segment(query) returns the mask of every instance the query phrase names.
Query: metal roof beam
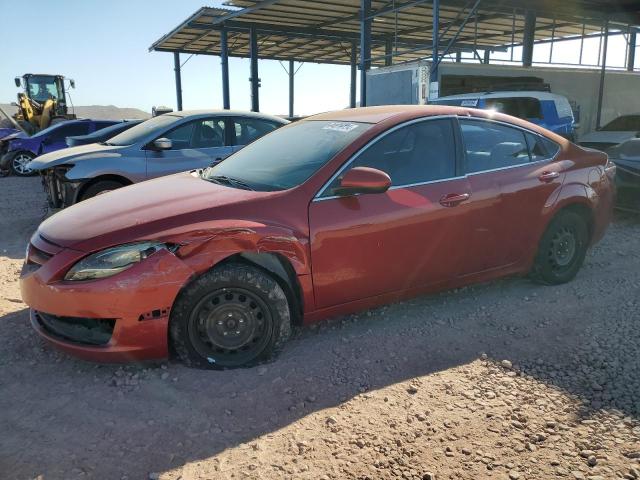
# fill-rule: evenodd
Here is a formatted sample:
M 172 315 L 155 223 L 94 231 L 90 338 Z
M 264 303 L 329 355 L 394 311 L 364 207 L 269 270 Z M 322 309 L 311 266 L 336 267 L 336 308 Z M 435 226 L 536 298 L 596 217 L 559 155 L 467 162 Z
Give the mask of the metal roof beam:
M 329 61 L 319 60 L 312 58 L 295 57 L 294 60 L 300 62 L 310 63 L 344 65 L 349 65 L 349 61 Z M 264 55 L 259 58 L 262 60 L 272 60 L 287 61 L 292 59 L 291 56 L 282 56 Z M 185 51 L 179 51 L 183 53 L 212 56 L 219 56 L 219 54 L 215 52 Z M 229 53 L 229 57 L 238 58 L 249 58 L 249 53 L 243 54 L 234 53 L 236 54 Z M 162 48 L 158 48 L 154 51 L 172 53 L 177 50 Z
M 298 37 L 305 37 L 324 38 L 339 41 L 351 41 L 359 39 L 359 33 L 355 31 L 330 30 L 305 27 L 276 26 L 268 24 L 230 21 L 225 23 L 225 27 L 231 31 L 247 31 L 251 28 L 255 28 L 257 32 L 263 34 L 278 35 L 295 38 Z M 422 44 L 423 40 L 398 37 L 397 44 L 412 45 L 417 46 Z M 385 34 L 372 34 L 372 40 L 377 42 L 384 43 L 389 36 Z M 193 25 L 189 27 L 198 30 L 210 29 L 219 30 L 221 26 L 206 27 L 198 25 Z
M 212 25 L 218 25 L 227 21 L 246 14 L 255 12 L 262 9 L 270 6 L 274 4 L 280 0 L 263 0 L 253 6 L 244 8 L 242 9 L 217 18 L 213 20 Z

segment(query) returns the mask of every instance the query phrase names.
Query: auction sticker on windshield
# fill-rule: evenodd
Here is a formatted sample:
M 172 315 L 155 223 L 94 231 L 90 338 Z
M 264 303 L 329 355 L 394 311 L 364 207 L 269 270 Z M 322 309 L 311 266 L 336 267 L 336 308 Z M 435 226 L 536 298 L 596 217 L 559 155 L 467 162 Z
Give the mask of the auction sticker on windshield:
M 345 122 L 331 122 L 322 128 L 328 130 L 333 130 L 347 133 L 359 127 L 359 125 L 355 123 Z

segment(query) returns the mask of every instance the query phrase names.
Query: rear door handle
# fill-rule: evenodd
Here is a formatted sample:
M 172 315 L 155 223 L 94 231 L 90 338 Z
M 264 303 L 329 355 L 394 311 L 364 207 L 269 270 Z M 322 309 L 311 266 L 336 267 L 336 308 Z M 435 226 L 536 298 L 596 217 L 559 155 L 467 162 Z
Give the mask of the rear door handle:
M 548 183 L 560 177 L 560 173 L 553 171 L 545 171 L 540 174 L 538 178 L 539 180 L 540 181 L 544 183 Z
M 457 206 L 463 202 L 468 200 L 470 198 L 470 194 L 466 193 L 461 194 L 455 193 L 451 193 L 443 196 L 440 200 L 440 204 L 445 207 L 453 207 Z

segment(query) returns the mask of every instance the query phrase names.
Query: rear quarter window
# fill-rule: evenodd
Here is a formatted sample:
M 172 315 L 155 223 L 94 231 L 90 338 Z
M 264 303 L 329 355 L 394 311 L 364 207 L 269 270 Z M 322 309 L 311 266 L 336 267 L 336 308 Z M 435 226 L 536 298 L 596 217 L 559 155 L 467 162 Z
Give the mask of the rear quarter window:
M 543 136 L 532 133 L 527 133 L 525 134 L 531 157 L 531 161 L 539 161 L 549 159 L 551 159 L 557 155 L 561 148 L 559 145 Z

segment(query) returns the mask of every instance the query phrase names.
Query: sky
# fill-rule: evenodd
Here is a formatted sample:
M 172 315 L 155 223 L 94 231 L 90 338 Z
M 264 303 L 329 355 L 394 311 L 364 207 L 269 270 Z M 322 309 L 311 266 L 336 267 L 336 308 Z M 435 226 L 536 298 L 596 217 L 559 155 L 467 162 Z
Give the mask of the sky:
M 203 6 L 221 6 L 221 1 L 191 0 L 41 0 L 0 0 L 0 44 L 4 46 L 0 69 L 0 104 L 15 101 L 17 91 L 12 78 L 29 72 L 62 74 L 76 81 L 76 89 L 70 92 L 75 105 L 115 105 L 119 107 L 133 107 L 150 112 L 153 105 L 165 105 L 175 108 L 176 100 L 172 53 L 148 52 L 150 45 Z M 349 99 L 349 67 L 304 63 L 295 78 L 295 114 L 302 115 L 347 107 Z M 189 56 L 182 54 L 183 109 L 222 108 L 220 58 L 211 56 Z M 260 60 L 259 65 L 261 111 L 274 114 L 286 114 L 288 110 L 288 77 L 282 65 L 277 61 Z M 249 61 L 245 59 L 229 58 L 231 108 L 250 109 Z M 554 61 L 577 62 L 579 42 L 560 42 L 554 48 Z M 608 51 L 609 65 L 624 66 L 625 44 L 621 37 L 612 37 Z M 598 55 L 598 39 L 585 42 L 585 61 L 596 62 Z M 549 45 L 538 45 L 534 52 L 534 61 L 544 61 L 549 55 Z M 515 58 L 521 57 L 520 49 L 515 49 Z M 497 52 L 494 57 L 511 55 Z

